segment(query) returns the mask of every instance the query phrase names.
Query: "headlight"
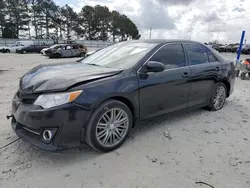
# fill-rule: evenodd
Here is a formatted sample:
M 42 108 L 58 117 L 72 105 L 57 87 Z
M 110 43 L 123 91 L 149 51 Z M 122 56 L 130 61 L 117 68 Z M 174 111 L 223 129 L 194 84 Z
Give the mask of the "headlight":
M 44 108 L 49 108 L 57 106 L 71 102 L 75 100 L 82 92 L 81 90 L 79 91 L 70 92 L 66 93 L 52 94 L 44 94 L 39 96 L 34 103 L 34 105 L 36 105 L 40 106 Z

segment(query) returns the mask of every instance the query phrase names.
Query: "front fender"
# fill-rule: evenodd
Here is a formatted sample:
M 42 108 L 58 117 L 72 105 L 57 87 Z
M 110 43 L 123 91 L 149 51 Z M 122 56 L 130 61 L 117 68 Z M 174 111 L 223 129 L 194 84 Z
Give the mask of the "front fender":
M 100 104 L 109 99 L 114 99 L 122 98 L 130 102 L 133 106 L 137 117 L 139 114 L 139 95 L 138 84 L 136 74 L 132 72 L 125 71 L 115 76 L 114 76 L 98 80 L 85 84 L 79 87 L 84 91 L 83 92 L 76 100 L 75 103 L 76 103 L 83 106 L 88 109 L 93 110 L 97 108 Z M 80 88 L 78 87 L 77 87 L 78 90 Z

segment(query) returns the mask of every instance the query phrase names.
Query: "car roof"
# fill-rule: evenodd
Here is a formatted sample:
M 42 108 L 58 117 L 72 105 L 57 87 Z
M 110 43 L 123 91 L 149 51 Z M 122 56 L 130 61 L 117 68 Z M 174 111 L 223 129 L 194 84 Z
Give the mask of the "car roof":
M 172 39 L 142 39 L 138 40 L 132 40 L 127 42 L 133 42 L 137 43 L 137 42 L 152 43 L 158 44 L 173 43 L 193 43 L 202 44 L 202 43 L 190 40 L 173 39 Z

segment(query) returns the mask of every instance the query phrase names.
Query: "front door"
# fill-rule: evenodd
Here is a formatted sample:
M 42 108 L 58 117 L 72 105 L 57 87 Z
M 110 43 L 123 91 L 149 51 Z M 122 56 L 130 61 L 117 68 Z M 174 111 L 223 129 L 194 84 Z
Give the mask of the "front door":
M 214 90 L 215 86 L 217 82 L 220 78 L 221 73 L 221 69 L 220 62 L 219 63 L 215 56 L 204 47 L 199 44 L 195 44 L 191 43 L 189 44 L 183 44 L 186 51 L 187 51 L 191 73 L 190 78 L 191 86 L 189 99 L 188 106 L 190 107 L 200 105 L 204 105 L 208 103 L 211 97 L 211 95 Z
M 138 76 L 140 92 L 139 96 L 140 100 L 140 114 L 141 118 L 147 118 L 182 109 L 187 108 L 187 106 L 190 88 L 190 83 L 188 82 L 190 71 L 189 67 L 186 64 L 185 56 L 183 48 L 181 44 L 167 44 L 164 46 L 151 57 L 149 61 L 155 61 L 163 63 L 165 66 L 165 71 L 155 73 L 146 71 L 145 64 L 139 71 Z

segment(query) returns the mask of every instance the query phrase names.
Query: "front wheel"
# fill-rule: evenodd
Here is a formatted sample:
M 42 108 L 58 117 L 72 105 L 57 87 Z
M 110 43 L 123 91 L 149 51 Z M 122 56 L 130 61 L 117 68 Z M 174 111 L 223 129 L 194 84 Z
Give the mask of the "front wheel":
M 89 122 L 86 132 L 86 141 L 89 146 L 98 151 L 104 152 L 108 152 L 116 149 L 124 143 L 129 132 L 131 130 L 133 118 L 130 110 L 125 104 L 119 101 L 115 100 L 108 100 L 97 108 L 93 114 Z
M 209 106 L 208 106 L 210 110 L 215 111 L 219 110 L 224 106 L 227 94 L 227 89 L 224 83 L 220 82 L 216 85 L 215 91 L 214 91 L 210 100 L 210 102 Z

